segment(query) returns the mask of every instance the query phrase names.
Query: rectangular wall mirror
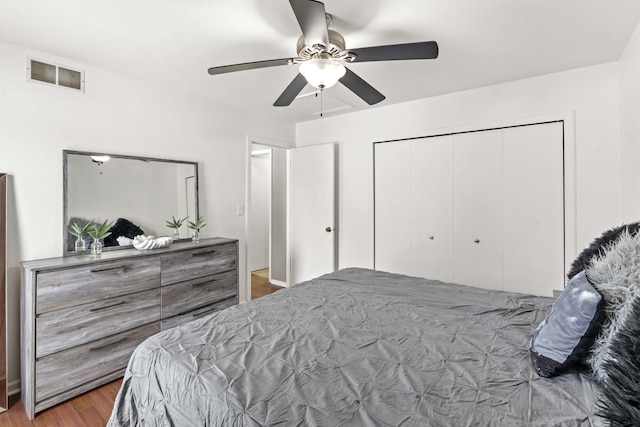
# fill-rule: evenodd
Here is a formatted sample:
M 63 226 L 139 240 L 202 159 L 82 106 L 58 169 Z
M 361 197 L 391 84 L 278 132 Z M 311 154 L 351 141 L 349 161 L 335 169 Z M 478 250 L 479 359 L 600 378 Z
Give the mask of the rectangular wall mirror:
M 92 220 L 101 224 L 106 220 L 114 222 L 112 235 L 104 239 L 105 250 L 126 248 L 127 239 L 139 234 L 159 236 L 171 236 L 173 231 L 165 223 L 174 216 L 194 221 L 199 215 L 198 188 L 198 163 L 194 162 L 64 150 L 63 155 L 64 196 L 63 213 L 63 255 L 88 254 L 91 239 L 87 237 L 86 251 L 75 251 L 76 236 L 69 232 L 69 227 L 74 224 L 81 226 Z M 179 230 L 180 238 L 190 238 L 186 220 Z

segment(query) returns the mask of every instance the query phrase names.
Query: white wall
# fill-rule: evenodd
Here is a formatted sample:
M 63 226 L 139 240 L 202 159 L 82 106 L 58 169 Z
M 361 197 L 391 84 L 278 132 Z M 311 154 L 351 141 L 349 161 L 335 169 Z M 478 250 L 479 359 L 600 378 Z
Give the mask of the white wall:
M 576 211 L 575 219 L 578 251 L 583 248 L 606 228 L 619 224 L 621 217 L 619 110 L 619 86 L 618 63 L 610 63 L 425 99 L 301 123 L 296 127 L 296 142 L 298 146 L 339 141 L 339 267 L 359 266 L 372 268 L 373 264 L 373 181 L 372 142 L 435 133 L 439 129 L 451 130 L 460 127 L 544 115 L 557 114 L 575 116 Z
M 640 188 L 640 24 L 639 24 L 622 54 L 619 62 L 620 68 L 620 121 L 621 143 L 621 168 L 622 178 L 621 182 L 622 196 L 622 218 L 624 222 L 640 221 L 640 198 L 637 193 Z
M 250 134 L 280 141 L 293 141 L 293 129 L 268 117 L 254 116 L 243 111 L 231 110 L 209 99 L 202 99 L 150 83 L 10 44 L 0 43 L 0 171 L 9 173 L 8 203 L 8 299 L 9 383 L 14 384 L 19 378 L 19 313 L 20 261 L 62 255 L 62 149 L 199 161 L 200 211 L 207 221 L 201 237 L 223 236 L 240 239 L 240 271 L 245 272 L 245 218 L 236 215 L 236 205 L 245 203 L 246 151 L 246 137 Z M 84 94 L 26 81 L 26 55 L 86 70 L 86 90 Z M 240 274 L 240 299 L 246 300 L 246 274 Z

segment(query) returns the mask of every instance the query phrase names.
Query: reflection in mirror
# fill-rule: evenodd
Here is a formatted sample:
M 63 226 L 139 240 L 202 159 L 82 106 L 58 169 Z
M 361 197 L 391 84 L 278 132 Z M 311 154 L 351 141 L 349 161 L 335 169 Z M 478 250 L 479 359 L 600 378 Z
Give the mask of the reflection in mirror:
M 76 251 L 77 238 L 69 229 L 75 225 L 81 228 L 91 221 L 101 224 L 105 221 L 113 222 L 110 235 L 104 239 L 105 250 L 130 246 L 132 238 L 140 234 L 157 236 L 172 236 L 174 230 L 167 227 L 166 221 L 188 217 L 190 221 L 198 218 L 198 189 L 197 162 L 192 162 L 64 150 L 63 155 L 64 185 L 64 255 L 88 253 L 92 238 L 85 236 L 85 249 Z M 186 220 L 178 230 L 180 239 L 190 238 Z

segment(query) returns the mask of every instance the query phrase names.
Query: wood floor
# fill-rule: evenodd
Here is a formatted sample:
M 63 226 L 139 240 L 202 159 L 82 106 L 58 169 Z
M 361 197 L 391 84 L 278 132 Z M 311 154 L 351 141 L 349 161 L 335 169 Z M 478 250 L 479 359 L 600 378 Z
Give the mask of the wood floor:
M 116 395 L 123 380 L 119 379 L 42 412 L 36 416 L 33 420 L 29 420 L 18 395 L 10 396 L 9 401 L 9 411 L 0 414 L 0 427 L 27 427 L 31 426 L 44 427 L 104 427 L 111 413 Z
M 9 411 L 0 414 L 0 427 L 104 427 L 111 413 L 115 399 L 121 385 L 122 379 L 119 379 L 79 396 L 40 413 L 33 420 L 29 420 L 18 395 L 10 396 L 9 401 Z M 251 298 L 255 299 L 277 291 L 282 287 L 270 284 L 268 278 L 252 274 Z
M 274 292 L 283 288 L 281 287 L 270 283 L 268 277 L 268 272 L 265 278 L 263 274 L 252 274 L 251 277 L 251 299 L 256 299 Z

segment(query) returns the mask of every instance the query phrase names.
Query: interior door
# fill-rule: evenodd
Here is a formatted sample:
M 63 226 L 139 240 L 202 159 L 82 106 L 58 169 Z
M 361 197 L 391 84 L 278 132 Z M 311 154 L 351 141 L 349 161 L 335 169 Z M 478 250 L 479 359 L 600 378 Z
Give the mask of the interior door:
M 335 149 L 332 143 L 289 149 L 289 176 L 290 190 L 289 197 L 290 219 L 290 257 L 291 283 L 296 284 L 336 270 L 335 176 Z

